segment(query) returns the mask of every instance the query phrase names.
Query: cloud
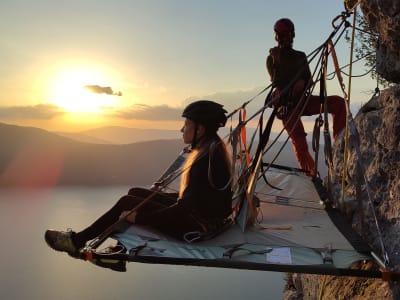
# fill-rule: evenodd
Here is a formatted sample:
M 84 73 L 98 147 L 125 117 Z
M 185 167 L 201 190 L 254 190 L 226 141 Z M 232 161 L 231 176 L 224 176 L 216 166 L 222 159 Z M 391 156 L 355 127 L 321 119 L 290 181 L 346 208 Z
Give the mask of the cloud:
M 197 100 L 204 99 L 211 100 L 223 104 L 225 109 L 230 112 L 243 105 L 243 104 L 251 99 L 253 99 L 249 104 L 249 108 L 253 110 L 257 110 L 263 106 L 265 97 L 266 97 L 267 93 L 265 92 L 260 95 L 258 94 L 263 91 L 265 87 L 255 87 L 257 88 L 252 88 L 240 90 L 225 92 L 218 92 L 200 97 L 192 97 L 185 99 L 184 104 L 185 106 L 190 103 Z
M 203 99 L 211 100 L 223 104 L 228 113 L 241 106 L 245 102 L 254 97 L 261 91 L 264 89 L 259 87 L 251 89 L 229 92 L 220 92 L 200 97 L 191 97 L 184 100 L 181 107 L 171 107 L 165 104 L 152 106 L 145 104 L 135 104 L 125 109 L 114 112 L 113 116 L 118 118 L 127 119 L 147 120 L 170 121 L 177 121 L 181 120 L 181 115 L 184 108 L 191 102 Z M 253 111 L 259 109 L 264 104 L 265 93 L 254 99 L 250 105 Z
M 104 87 L 97 85 L 85 85 L 84 88 L 94 93 L 100 94 L 104 94 L 116 96 L 122 96 L 122 93 L 120 92 L 114 92 L 112 88 L 110 87 Z
M 185 106 L 194 101 L 202 99 L 212 100 L 224 105 L 224 108 L 230 113 L 241 106 L 248 101 L 250 101 L 246 107 L 247 111 L 247 116 L 249 117 L 263 107 L 265 99 L 269 91 L 269 89 L 265 91 L 263 90 L 268 86 L 260 86 L 258 87 L 234 91 L 224 92 L 218 92 L 200 97 L 189 97 L 183 101 L 184 106 Z M 352 101 L 350 105 L 350 109 L 354 117 L 359 110 L 361 106 L 361 101 Z M 310 117 L 304 117 L 304 119 L 314 122 L 315 116 Z M 368 101 L 370 97 L 364 97 L 367 99 L 364 101 Z M 312 95 L 318 95 L 315 91 Z M 337 94 L 341 96 L 341 94 Z
M 48 120 L 65 113 L 66 112 L 59 107 L 51 104 L 37 104 L 39 105 L 27 106 L 18 106 L 0 107 L 0 119 L 35 119 Z
M 174 108 L 167 105 L 163 105 L 151 106 L 144 104 L 135 104 L 128 108 L 123 110 L 117 111 L 114 116 L 124 119 L 150 120 L 166 121 L 175 121 L 180 120 L 182 112 L 182 108 Z
M 249 118 L 261 108 L 264 104 L 264 100 L 267 92 L 258 95 L 265 87 L 257 87 L 251 89 L 228 92 L 219 92 L 199 97 L 192 97 L 185 99 L 180 107 L 172 107 L 166 104 L 155 105 L 139 104 L 135 104 L 127 108 L 103 107 L 103 111 L 105 116 L 130 120 L 167 121 L 180 121 L 183 109 L 190 103 L 197 100 L 204 99 L 212 100 L 222 104 L 229 113 L 233 112 L 236 108 L 240 107 L 246 102 L 253 99 L 247 107 L 247 118 Z M 0 106 L 0 119 L 6 120 L 25 119 L 49 120 L 67 113 L 62 108 L 52 104 L 39 104 L 28 106 Z M 354 117 L 360 106 L 360 102 L 351 102 L 351 108 Z M 302 118 L 305 121 L 314 122 L 315 116 Z M 91 86 L 100 90 L 105 89 L 110 92 L 107 88 L 103 88 L 98 86 Z M 253 120 L 258 120 L 258 113 Z

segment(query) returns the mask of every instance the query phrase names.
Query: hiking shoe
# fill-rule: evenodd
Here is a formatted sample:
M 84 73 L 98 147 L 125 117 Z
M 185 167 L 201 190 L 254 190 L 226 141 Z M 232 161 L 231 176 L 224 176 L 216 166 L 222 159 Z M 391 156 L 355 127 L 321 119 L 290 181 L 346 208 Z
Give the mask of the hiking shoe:
M 51 230 L 47 230 L 45 233 L 45 240 L 48 245 L 53 249 L 57 251 L 66 252 L 71 256 L 74 257 L 78 257 L 79 255 L 79 250 L 74 244 L 72 240 L 72 236 L 73 232 L 72 230 L 68 230 L 67 232 Z

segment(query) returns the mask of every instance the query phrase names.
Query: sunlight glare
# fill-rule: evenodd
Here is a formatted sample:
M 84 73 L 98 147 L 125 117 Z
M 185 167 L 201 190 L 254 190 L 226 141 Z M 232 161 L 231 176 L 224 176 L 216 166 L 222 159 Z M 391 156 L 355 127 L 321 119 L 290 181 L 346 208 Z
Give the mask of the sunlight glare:
M 117 97 L 104 94 L 96 94 L 84 88 L 87 85 L 95 84 L 98 85 L 107 82 L 106 77 L 99 70 L 80 69 L 74 68 L 76 69 L 68 69 L 64 70 L 56 77 L 52 87 L 52 102 L 56 105 L 71 113 L 94 113 L 99 114 L 108 107 L 117 105 Z

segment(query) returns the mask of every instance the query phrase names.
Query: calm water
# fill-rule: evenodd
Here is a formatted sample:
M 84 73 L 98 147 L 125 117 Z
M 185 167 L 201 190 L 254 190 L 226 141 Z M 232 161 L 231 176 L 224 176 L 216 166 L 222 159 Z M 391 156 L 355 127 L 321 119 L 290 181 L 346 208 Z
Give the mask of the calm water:
M 47 247 L 42 236 L 47 228 L 64 230 L 69 227 L 78 230 L 87 225 L 112 205 L 120 195 L 126 192 L 128 188 L 61 188 L 41 190 L 28 190 L 0 189 L 0 232 L 1 244 L 0 267 L 0 299 L 33 299 L 161 299 L 166 300 L 203 299 L 281 299 L 284 282 L 284 273 L 235 270 L 208 268 L 128 263 L 126 273 L 119 273 L 97 267 L 87 262 L 70 258 L 67 254 L 56 252 Z

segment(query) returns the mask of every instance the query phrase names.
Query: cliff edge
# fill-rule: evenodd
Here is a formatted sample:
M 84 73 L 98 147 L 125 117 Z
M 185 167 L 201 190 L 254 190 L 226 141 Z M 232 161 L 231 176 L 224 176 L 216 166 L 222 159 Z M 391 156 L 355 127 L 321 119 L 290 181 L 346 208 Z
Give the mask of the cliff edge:
M 357 199 L 357 167 L 357 155 L 355 149 L 349 149 L 349 158 L 346 170 L 348 175 L 345 186 L 345 213 L 353 227 L 371 246 L 378 255 L 382 255 L 381 238 L 389 258 L 390 267 L 396 270 L 400 270 L 400 241 L 399 237 L 400 229 L 400 92 L 400 86 L 396 86 L 383 91 L 381 95 L 372 99 L 362 107 L 354 119 L 360 138 L 360 148 L 365 170 L 365 176 L 370 186 L 372 193 L 371 197 L 380 230 L 380 234 L 377 230 L 374 217 L 365 187 L 361 180 L 361 190 Z M 400 299 L 400 284 L 392 282 L 386 282 L 380 279 L 367 279 L 351 277 L 342 277 L 299 274 L 289 274 L 284 299 Z M 334 197 L 339 203 L 341 200 L 341 182 L 343 166 L 344 139 L 343 137 L 336 142 L 334 149 Z
M 344 211 L 353 227 L 371 246 L 378 255 L 382 256 L 382 241 L 390 263 L 390 267 L 396 270 L 400 270 L 400 241 L 399 237 L 400 227 L 400 86 L 397 85 L 381 92 L 379 96 L 368 101 L 360 110 L 355 118 L 355 123 L 360 139 L 360 150 L 365 171 L 364 175 L 370 185 L 372 206 L 369 202 L 365 184 L 357 174 L 357 156 L 354 149 L 350 149 L 349 160 L 345 171 L 348 175 L 345 182 Z M 284 295 L 284 299 L 400 299 L 400 284 L 393 282 L 387 282 L 380 279 L 369 279 L 301 274 L 288 274 L 287 286 Z M 358 2 L 368 22 L 371 29 L 379 35 L 379 43 L 377 47 L 377 60 L 376 64 L 377 72 L 388 81 L 394 83 L 400 83 L 400 2 L 389 0 L 361 0 L 352 2 Z M 343 156 L 345 145 L 343 135 L 334 146 L 333 196 L 336 201 L 341 202 L 341 197 L 343 166 Z M 374 211 L 380 231 L 378 231 L 373 211 Z

